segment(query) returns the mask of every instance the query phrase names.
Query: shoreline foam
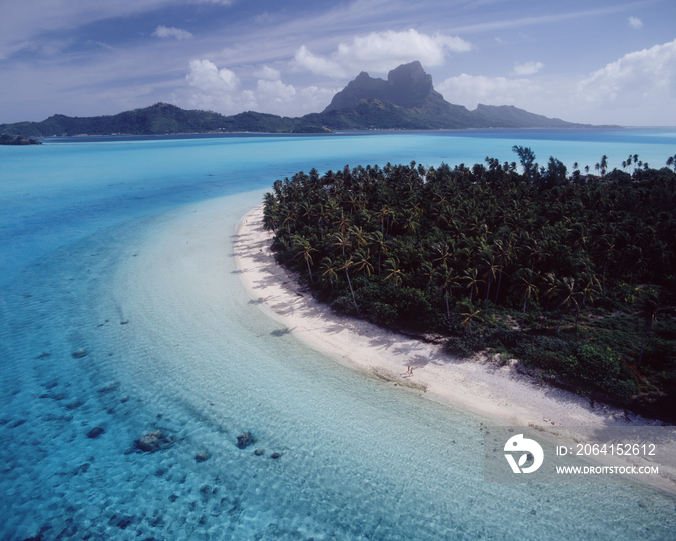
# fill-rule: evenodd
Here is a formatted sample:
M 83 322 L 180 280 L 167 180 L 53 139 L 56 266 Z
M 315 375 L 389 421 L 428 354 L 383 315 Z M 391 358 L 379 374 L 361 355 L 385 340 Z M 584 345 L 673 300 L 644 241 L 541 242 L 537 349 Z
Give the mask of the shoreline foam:
M 481 416 L 499 424 L 540 427 L 553 434 L 557 427 L 661 426 L 661 422 L 644 418 L 624 410 L 597 403 L 593 404 L 586 398 L 544 383 L 533 377 L 518 372 L 510 363 L 500 365 L 488 359 L 461 359 L 443 352 L 441 346 L 424 342 L 384 329 L 365 321 L 334 313 L 328 306 L 315 300 L 311 293 L 298 285 L 297 276 L 277 263 L 270 249 L 273 234 L 264 230 L 262 223 L 262 205 L 250 212 L 240 221 L 234 243 L 236 264 L 245 287 L 266 314 L 281 322 L 293 335 L 310 347 L 323 353 L 343 365 L 417 393 L 431 400 Z M 666 478 L 657 483 L 647 482 L 669 492 L 676 492 L 675 472 L 668 469 Z M 413 376 L 407 376 L 407 366 L 413 367 Z

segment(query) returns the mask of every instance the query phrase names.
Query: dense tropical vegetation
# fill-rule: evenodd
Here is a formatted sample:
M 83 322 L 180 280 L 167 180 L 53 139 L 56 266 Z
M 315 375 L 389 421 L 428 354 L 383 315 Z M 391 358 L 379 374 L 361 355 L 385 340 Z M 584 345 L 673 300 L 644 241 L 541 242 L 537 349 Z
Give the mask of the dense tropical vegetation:
M 24 145 L 31 145 L 42 144 L 41 142 L 31 138 L 19 136 L 13 136 L 5 134 L 0 133 L 0 145 L 10 145 L 14 146 L 17 145 L 23 146 Z
M 676 325 L 674 319 L 676 296 L 676 172 L 667 167 L 656 170 L 632 156 L 622 165 L 631 172 L 615 169 L 608 174 L 606 156 L 597 165 L 600 176 L 583 175 L 576 164 L 571 176 L 562 162 L 551 157 L 546 166 L 539 166 L 530 148 L 513 147 L 522 166 L 486 157 L 485 164 L 427 167 L 415 164 L 356 167 L 320 174 L 315 170 L 276 181 L 264 200 L 264 227 L 275 232 L 273 245 L 278 261 L 301 274 L 299 280 L 313 290 L 314 295 L 338 311 L 371 320 L 379 325 L 445 337 L 448 350 L 466 356 L 483 349 L 537 368 L 543 378 L 629 407 L 669 417 L 676 414 Z M 676 169 L 676 155 L 667 162 Z

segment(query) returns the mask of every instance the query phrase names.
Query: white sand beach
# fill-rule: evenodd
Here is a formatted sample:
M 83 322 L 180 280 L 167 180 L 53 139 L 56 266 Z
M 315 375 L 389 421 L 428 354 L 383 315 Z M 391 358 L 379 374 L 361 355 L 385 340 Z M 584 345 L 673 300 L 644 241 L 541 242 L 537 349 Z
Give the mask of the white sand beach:
M 482 416 L 495 423 L 518 426 L 536 425 L 554 433 L 557 426 L 581 427 L 662 425 L 659 421 L 644 418 L 624 410 L 593 402 L 587 398 L 549 385 L 516 369 L 514 361 L 502 364 L 486 358 L 461 359 L 443 352 L 441 344 L 428 343 L 380 328 L 368 322 L 340 315 L 314 299 L 311 293 L 299 286 L 295 275 L 276 263 L 270 248 L 273 233 L 263 230 L 262 206 L 253 210 L 241 220 L 235 240 L 235 256 L 240 275 L 251 295 L 268 315 L 278 320 L 292 333 L 306 344 L 343 364 L 371 376 L 386 380 L 402 388 L 402 392 L 416 392 L 430 399 Z M 671 470 L 661 484 L 663 489 L 676 492 L 676 478 Z M 413 370 L 413 376 L 406 375 L 409 365 Z

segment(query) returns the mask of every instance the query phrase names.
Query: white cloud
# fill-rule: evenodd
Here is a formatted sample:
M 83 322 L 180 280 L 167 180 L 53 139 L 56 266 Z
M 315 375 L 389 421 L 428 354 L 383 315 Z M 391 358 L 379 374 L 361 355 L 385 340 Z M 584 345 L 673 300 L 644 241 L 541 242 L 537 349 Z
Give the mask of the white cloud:
M 320 88 L 316 86 L 310 86 L 303 89 L 298 92 L 294 110 L 296 114 L 302 115 L 323 110 L 331 101 L 332 97 L 341 89 L 334 89 Z
M 401 32 L 389 31 L 377 33 L 373 32 L 365 36 L 357 36 L 349 43 L 340 43 L 337 49 L 329 57 L 315 55 L 303 45 L 297 50 L 292 64 L 294 68 L 332 77 L 342 78 L 352 76 L 361 70 L 380 72 L 386 72 L 400 64 L 418 60 L 425 66 L 437 66 L 442 64 L 449 53 L 469 51 L 473 46 L 460 38 L 442 34 L 428 35 L 419 33 L 413 29 Z
M 235 73 L 225 68 L 219 70 L 215 64 L 208 60 L 191 60 L 189 66 L 190 71 L 186 76 L 189 85 L 202 91 L 211 92 L 232 92 L 239 86 L 240 82 Z
M 629 22 L 629 23 L 633 28 L 638 29 L 642 28 L 643 24 L 640 18 L 637 18 L 632 16 L 628 18 Z
M 192 60 L 189 64 L 189 71 L 186 77 L 187 84 L 197 91 L 189 97 L 189 107 L 213 110 L 228 114 L 238 113 L 243 110 L 255 108 L 256 104 L 255 99 L 250 91 L 237 92 L 241 82 L 236 74 L 226 68 L 220 69 L 209 60 Z
M 310 71 L 310 72 L 331 77 L 338 77 L 340 78 L 350 76 L 336 61 L 315 55 L 308 50 L 303 44 L 295 54 L 292 64 L 297 69 Z
M 296 94 L 295 88 L 291 85 L 284 85 L 281 80 L 270 81 L 262 79 L 258 81 L 255 95 L 258 102 L 269 104 L 280 104 L 288 102 L 292 100 Z
M 234 72 L 226 68 L 219 69 L 211 60 L 192 60 L 189 65 L 189 71 L 185 79 L 193 91 L 185 100 L 190 108 L 213 110 L 225 114 L 235 114 L 248 110 L 287 116 L 298 116 L 321 110 L 329 103 L 336 90 L 332 89 L 323 89 L 313 86 L 298 89 L 292 85 L 283 84 L 280 72 L 268 66 L 264 66 L 254 74 L 258 79 L 254 89 L 242 89 L 243 83 Z M 177 97 L 173 100 L 180 104 L 184 101 Z
M 668 43 L 628 54 L 603 68 L 592 73 L 578 84 L 578 96 L 585 101 L 606 104 L 613 102 L 618 106 L 633 108 L 639 105 L 654 104 L 666 111 L 675 109 L 667 105 L 676 100 L 676 40 Z
M 462 73 L 462 75 L 444 80 L 436 89 L 451 103 L 461 104 L 471 109 L 475 109 L 478 103 L 493 105 L 515 105 L 525 108 L 524 103 L 530 99 L 541 94 L 542 88 L 528 79 L 513 79 L 502 77 L 473 76 Z
M 465 74 L 447 79 L 436 88 L 449 102 L 461 104 L 471 109 L 479 103 L 494 105 L 513 105 L 528 111 L 573 122 L 600 124 L 639 125 L 676 125 L 676 110 L 673 106 L 676 101 L 676 40 L 628 54 L 583 78 L 572 79 L 557 77 L 535 82 L 525 77 L 517 78 L 474 76 Z
M 255 76 L 261 79 L 268 81 L 275 81 L 280 79 L 281 75 L 279 71 L 266 65 L 259 70 L 254 73 Z
M 520 64 L 516 63 L 514 69 L 512 73 L 519 76 L 531 75 L 536 73 L 541 70 L 544 66 L 544 64 L 540 62 L 527 62 L 524 64 Z
M 166 38 L 173 37 L 179 40 L 188 39 L 192 38 L 193 36 L 191 33 L 185 30 L 173 27 L 168 27 L 161 25 L 156 28 L 156 30 L 150 35 L 161 38 Z

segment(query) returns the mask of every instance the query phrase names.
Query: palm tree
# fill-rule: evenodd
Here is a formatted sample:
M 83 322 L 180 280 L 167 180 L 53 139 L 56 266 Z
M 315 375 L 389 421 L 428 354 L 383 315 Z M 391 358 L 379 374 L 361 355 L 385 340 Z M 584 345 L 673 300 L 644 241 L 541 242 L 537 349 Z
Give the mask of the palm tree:
M 446 306 L 446 315 L 450 320 L 449 296 L 449 292 L 455 287 L 460 286 L 457 275 L 454 269 L 443 266 L 438 270 L 438 275 L 441 279 L 441 284 L 437 292 L 443 292 Z
M 266 231 L 272 231 L 276 233 L 277 219 L 275 210 L 266 204 L 264 211 L 263 222 L 263 226 Z
M 580 307 L 582 309 L 587 301 L 592 302 L 602 294 L 601 286 L 597 276 L 593 271 L 586 271 L 581 274 L 579 279 L 580 287 L 580 296 L 581 300 Z M 576 321 L 576 328 L 577 326 L 577 319 Z
M 587 249 L 587 243 L 590 237 L 587 227 L 582 222 L 574 222 L 566 232 L 567 233 L 566 237 L 567 243 L 575 248 L 586 251 Z
M 382 232 L 374 231 L 376 232 L 372 232 L 369 238 L 369 248 L 372 248 L 374 253 L 378 253 L 378 273 L 380 276 L 381 268 L 381 254 L 386 253 L 389 249 Z
M 342 255 L 345 255 L 345 248 L 352 248 L 352 242 L 348 235 L 341 233 L 336 233 L 335 236 L 336 241 L 332 244 L 335 246 L 340 247 L 342 251 Z
M 667 159 L 666 164 L 669 167 L 673 167 L 675 172 L 676 172 L 676 154 L 673 156 L 671 156 Z
M 263 225 L 265 230 L 276 232 L 277 218 L 277 214 L 279 210 L 279 206 L 275 197 L 272 193 L 268 192 L 264 196 L 264 214 Z
M 388 207 L 384 205 L 376 212 L 375 216 L 380 220 L 381 224 L 381 232 L 384 236 L 388 235 L 389 228 L 390 218 L 395 213 Z
M 555 273 L 551 272 L 552 273 L 546 273 L 542 279 L 541 285 L 543 298 L 546 300 L 542 321 L 540 326 L 541 330 L 544 326 L 546 318 L 546 314 L 550 303 L 554 298 L 558 280 L 557 279 Z
M 608 159 L 606 155 L 603 155 L 600 164 L 600 169 L 602 179 L 604 177 L 608 167 Z
M 615 261 L 616 257 L 619 253 L 616 246 L 614 236 L 610 233 L 599 230 L 595 240 L 594 253 L 603 259 L 603 267 L 601 284 L 604 304 L 606 304 L 606 274 L 608 263 L 611 261 Z
M 393 288 L 396 292 L 396 287 L 397 283 L 401 284 L 403 279 L 405 275 L 404 271 L 399 267 L 400 262 L 398 257 L 394 256 L 386 260 L 385 265 L 388 267 L 386 276 L 383 278 L 386 280 L 393 279 Z
M 326 225 L 328 220 L 330 217 L 330 213 L 327 205 L 320 202 L 315 205 L 315 210 L 317 219 L 317 223 L 320 228 L 320 238 L 322 241 L 324 237 L 323 235 L 324 225 Z
M 349 233 L 353 239 L 353 243 L 357 248 L 361 248 L 367 245 L 368 241 L 368 236 L 364 231 L 362 227 L 354 226 L 349 229 Z
M 298 235 L 295 235 L 293 244 L 294 250 L 296 253 L 296 259 L 299 260 L 304 259 L 307 265 L 308 270 L 312 284 L 314 284 L 313 278 L 311 270 L 312 258 L 311 253 L 318 251 L 312 247 L 309 241 L 305 239 Z
M 472 331 L 471 325 L 473 320 L 483 321 L 482 320 L 479 309 L 475 309 L 472 303 L 467 301 L 465 301 L 461 304 L 463 312 L 462 311 L 461 315 L 463 319 L 462 324 L 465 328 L 466 332 L 471 335 Z
M 298 207 L 300 212 L 300 216 L 306 218 L 307 224 L 309 227 L 311 224 L 311 219 L 313 212 L 313 206 L 307 201 L 302 201 Z
M 281 215 L 282 220 L 280 226 L 283 227 L 286 225 L 289 237 L 289 244 L 292 244 L 293 242 L 290 226 L 291 223 L 296 223 L 295 217 L 292 211 L 288 206 L 282 210 Z
M 406 210 L 404 214 L 404 229 L 410 233 L 408 234 L 414 235 L 417 231 L 420 226 L 420 224 L 417 218 L 417 213 L 411 210 Z
M 354 210 L 358 208 L 359 206 L 358 196 L 352 192 L 349 192 L 347 196 L 347 200 L 343 202 L 349 209 L 350 211 L 350 215 L 354 215 Z
M 492 247 L 498 257 L 498 271 L 499 275 L 497 288 L 496 289 L 495 302 L 497 305 L 503 274 L 504 274 L 503 269 L 505 264 L 507 264 L 511 261 L 512 247 L 510 242 L 511 238 L 511 233 L 506 242 L 504 241 L 505 227 L 503 231 L 501 240 L 496 240 Z
M 465 287 L 469 288 L 470 291 L 469 302 L 472 303 L 473 293 L 478 290 L 478 285 L 484 282 L 478 276 L 478 272 L 476 268 L 472 268 L 463 272 L 463 276 L 460 278 L 466 283 Z
M 493 280 L 495 280 L 500 269 L 499 265 L 492 251 L 486 246 L 483 247 L 480 257 L 480 264 L 484 270 L 483 276 L 486 280 L 485 312 L 488 313 L 488 303 L 490 292 L 490 290 Z
M 437 257 L 432 260 L 434 262 L 439 262 L 443 266 L 450 266 L 453 261 L 454 257 L 453 253 L 449 247 L 448 242 L 439 242 L 432 247 L 434 253 Z
M 336 271 L 337 267 L 332 259 L 328 257 L 324 257 L 320 263 L 320 270 L 322 270 L 322 276 L 328 276 L 330 283 L 332 291 L 334 291 L 333 280 L 338 278 Z
M 538 299 L 539 290 L 538 288 L 539 276 L 531 270 L 527 268 L 522 268 L 517 272 L 515 281 L 511 289 L 523 300 L 523 309 L 520 330 L 520 334 L 523 335 L 526 309 L 528 301 L 532 298 Z
M 344 215 L 344 214 L 341 210 L 341 214 L 340 216 L 335 222 L 337 229 L 339 229 L 340 233 L 345 234 L 346 230 L 350 227 L 351 223 L 351 219 Z
M 348 283 L 352 295 L 354 306 L 358 314 L 360 312 L 357 305 L 355 296 L 354 291 L 352 287 L 349 275 L 349 269 L 354 263 L 351 256 L 340 262 L 339 270 L 344 271 L 346 275 Z
M 367 284 L 367 273 L 369 277 L 374 269 L 370 261 L 371 257 L 369 249 L 359 249 L 354 252 L 355 262 L 355 269 L 358 271 L 363 271 L 364 285 L 365 287 Z
M 521 254 L 521 257 L 525 264 L 530 264 L 530 269 L 534 271 L 535 264 L 549 255 L 547 248 L 545 243 L 535 238 L 531 237 L 527 233 L 520 236 L 518 241 L 520 245 L 518 250 Z
M 437 275 L 437 273 L 434 268 L 432 264 L 428 261 L 424 261 L 420 267 L 420 275 L 422 280 L 426 287 L 426 291 L 429 295 L 430 285 Z
M 577 285 L 575 279 L 571 277 L 565 277 L 557 281 L 556 289 L 554 291 L 554 299 L 556 304 L 561 310 L 561 315 L 555 332 L 558 334 L 563 318 L 570 308 L 575 307 L 579 315 L 580 307 L 578 301 L 579 293 L 576 287 Z

